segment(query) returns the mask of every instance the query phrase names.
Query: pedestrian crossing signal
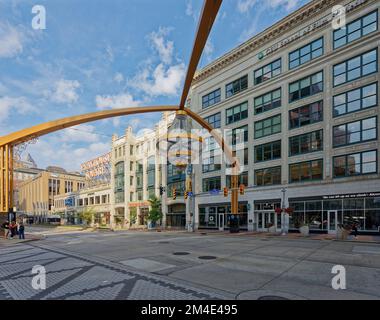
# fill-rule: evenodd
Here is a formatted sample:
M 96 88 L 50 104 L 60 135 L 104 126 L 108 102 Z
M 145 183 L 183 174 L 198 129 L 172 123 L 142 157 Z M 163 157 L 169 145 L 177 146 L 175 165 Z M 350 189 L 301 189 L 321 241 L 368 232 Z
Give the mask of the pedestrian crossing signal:
M 240 195 L 244 195 L 245 191 L 245 188 L 244 184 L 242 184 L 239 186 L 240 194 Z
M 177 197 L 176 191 L 175 187 L 174 189 L 173 187 L 172 194 L 172 199 L 175 200 L 176 200 L 176 195 Z
M 228 195 L 228 188 L 226 187 L 224 187 L 224 197 L 227 197 Z

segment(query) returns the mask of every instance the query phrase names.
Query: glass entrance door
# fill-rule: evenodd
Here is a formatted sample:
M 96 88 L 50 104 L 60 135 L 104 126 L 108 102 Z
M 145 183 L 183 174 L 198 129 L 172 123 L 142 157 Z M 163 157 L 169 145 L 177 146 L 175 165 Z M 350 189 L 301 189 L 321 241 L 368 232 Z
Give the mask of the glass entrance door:
M 335 234 L 337 230 L 337 211 L 328 211 L 328 222 L 327 227 L 329 235 L 330 234 Z

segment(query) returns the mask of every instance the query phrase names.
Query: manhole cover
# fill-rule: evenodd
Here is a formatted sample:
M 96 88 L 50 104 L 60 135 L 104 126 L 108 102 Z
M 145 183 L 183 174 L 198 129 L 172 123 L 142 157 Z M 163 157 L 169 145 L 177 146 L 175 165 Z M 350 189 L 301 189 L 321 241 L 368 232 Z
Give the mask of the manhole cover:
M 162 241 L 158 243 L 162 244 L 169 244 L 171 242 L 165 241 Z
M 217 258 L 214 256 L 201 256 L 197 258 L 200 258 L 198 259 L 207 260 L 212 260 Z
M 191 253 L 187 252 L 174 252 L 173 255 L 188 255 Z
M 290 300 L 286 298 L 279 296 L 269 295 L 267 296 L 263 296 L 258 298 L 258 300 Z

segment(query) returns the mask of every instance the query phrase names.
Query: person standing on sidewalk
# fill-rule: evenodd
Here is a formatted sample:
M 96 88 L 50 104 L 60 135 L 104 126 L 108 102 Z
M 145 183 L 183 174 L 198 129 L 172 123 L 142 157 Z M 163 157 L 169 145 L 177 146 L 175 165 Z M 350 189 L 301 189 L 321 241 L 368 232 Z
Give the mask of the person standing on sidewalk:
M 16 234 L 17 229 L 17 225 L 15 221 L 12 221 L 10 225 L 9 226 L 10 233 L 11 235 L 11 239 L 13 239 L 13 238 Z
M 20 239 L 25 239 L 25 233 L 24 235 L 25 227 L 22 221 L 20 221 L 18 225 L 19 240 Z
M 4 238 L 7 239 L 9 235 L 9 222 L 7 219 L 1 226 L 4 230 Z
M 352 227 L 353 234 L 355 238 L 356 240 L 358 235 L 358 230 L 357 223 L 354 223 Z

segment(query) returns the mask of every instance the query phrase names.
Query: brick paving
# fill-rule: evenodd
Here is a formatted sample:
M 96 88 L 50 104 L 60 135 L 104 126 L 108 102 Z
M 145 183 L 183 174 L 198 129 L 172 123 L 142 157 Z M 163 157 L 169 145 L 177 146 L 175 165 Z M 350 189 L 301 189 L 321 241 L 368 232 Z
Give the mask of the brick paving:
M 91 257 L 83 256 L 62 250 L 56 250 L 42 245 L 20 244 L 11 248 L 0 248 L 0 300 L 19 300 L 36 299 L 47 300 L 51 299 L 68 300 L 92 300 L 115 299 L 119 300 L 128 299 L 172 300 L 179 299 L 183 300 L 194 299 L 198 300 L 207 299 L 224 299 L 229 298 L 220 294 L 197 288 L 166 279 L 157 275 L 133 271 L 123 266 Z M 46 270 L 46 290 L 34 290 L 31 284 L 33 276 L 31 271 L 34 265 L 43 265 Z

